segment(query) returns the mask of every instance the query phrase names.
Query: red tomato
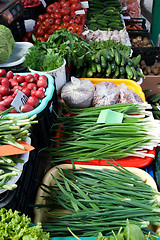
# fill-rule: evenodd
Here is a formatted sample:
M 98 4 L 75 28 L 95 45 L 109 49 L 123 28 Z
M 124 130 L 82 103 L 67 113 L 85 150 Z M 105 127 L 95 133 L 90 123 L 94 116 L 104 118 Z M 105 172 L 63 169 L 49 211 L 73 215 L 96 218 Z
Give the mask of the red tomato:
M 75 3 L 79 3 L 81 1 L 77 0 L 70 0 L 70 1 L 71 4 Z
M 28 31 L 30 32 L 26 32 L 25 36 L 30 40 L 32 39 L 32 31 Z
M 74 19 L 71 19 L 69 22 L 70 25 L 74 24 Z
M 4 69 L 0 69 L 0 77 L 2 77 L 6 75 L 6 70 Z
M 40 14 L 38 17 L 38 18 L 41 22 L 45 20 L 45 15 L 44 14 Z
M 46 9 L 47 13 L 49 13 L 49 14 L 54 12 L 55 10 L 56 8 L 57 10 L 57 6 L 54 4 L 50 4 Z
M 70 25 L 69 22 L 64 22 L 63 21 L 62 26 L 67 29 Z
M 66 29 L 72 33 L 76 33 L 76 28 L 73 26 L 71 26 Z
M 43 21 L 38 20 L 35 25 L 34 28 L 36 26 L 40 26 L 42 22 Z M 45 20 L 45 19 L 44 18 L 44 20 Z
M 47 32 L 49 35 L 52 35 L 55 30 L 56 30 L 55 25 L 52 25 Z
M 63 22 L 69 22 L 70 20 L 70 16 L 68 15 L 64 15 L 62 19 Z
M 70 7 L 63 7 L 61 10 L 61 14 L 64 16 L 65 15 L 69 15 L 70 13 Z
M 37 37 L 37 40 L 41 42 L 45 42 L 44 38 L 42 37 Z
M 41 26 L 41 27 L 45 32 L 49 29 L 50 25 L 49 22 L 46 22 L 44 21 Z M 43 33 L 42 37 L 44 35 Z
M 37 30 L 36 34 L 38 37 L 42 37 L 44 34 L 45 33 L 43 29 L 41 28 L 43 27 L 39 27 Z
M 50 35 L 47 33 L 45 33 L 44 36 L 43 36 L 45 41 L 47 41 L 48 40 Z
M 81 10 L 81 3 L 80 3 L 76 2 L 78 3 L 73 3 L 70 8 L 70 11 L 74 11 Z
M 45 18 L 46 19 L 50 17 L 50 14 L 48 13 L 46 13 L 44 14 Z
M 66 7 L 70 7 L 71 4 L 70 1 L 61 1 L 60 3 L 62 8 L 64 7 L 68 8 Z
M 70 15 L 72 19 L 73 18 L 77 15 L 76 14 L 75 11 L 71 11 Z
M 78 15 L 76 15 L 74 19 L 74 21 L 76 24 L 80 24 L 81 22 L 81 17 Z
M 54 2 L 54 4 L 59 10 L 61 7 L 61 6 L 59 2 Z
M 55 25 L 56 25 L 60 26 L 62 22 L 61 19 L 55 19 Z
M 61 19 L 62 17 L 61 13 L 55 13 L 54 15 L 54 19 Z

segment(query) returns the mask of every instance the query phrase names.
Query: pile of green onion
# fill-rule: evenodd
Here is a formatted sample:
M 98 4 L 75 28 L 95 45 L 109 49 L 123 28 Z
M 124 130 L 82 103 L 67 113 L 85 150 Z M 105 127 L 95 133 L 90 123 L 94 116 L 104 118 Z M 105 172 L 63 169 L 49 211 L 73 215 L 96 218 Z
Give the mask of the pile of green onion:
M 46 148 L 46 154 L 53 157 L 53 162 L 64 161 L 68 160 L 72 161 L 88 161 L 97 159 L 100 160 L 115 160 L 130 156 L 145 157 L 155 157 L 147 151 L 151 150 L 159 144 L 160 140 L 160 122 L 152 117 L 146 109 L 151 106 L 145 103 L 139 104 L 129 103 L 123 104 L 119 103 L 114 105 L 101 107 L 94 107 L 82 109 L 68 109 L 72 114 L 69 116 L 58 116 L 58 122 L 53 125 L 51 141 L 55 144 L 53 147 Z M 122 123 L 109 124 L 97 123 L 97 119 L 100 113 L 103 109 L 108 109 L 124 114 Z
M 71 165 L 69 169 L 64 167 L 58 167 L 58 172 L 61 178 L 52 175 L 53 179 L 52 185 L 41 184 L 41 188 L 48 194 L 45 196 L 41 196 L 45 201 L 45 205 L 36 205 L 37 208 L 45 208 L 47 213 L 47 218 L 44 225 L 45 231 L 49 231 L 52 236 L 69 236 L 71 231 L 78 237 L 91 236 L 97 236 L 99 232 L 106 236 L 110 234 L 113 231 L 117 232 L 119 228 L 126 226 L 126 221 L 128 218 L 130 223 L 134 223 L 142 228 L 146 228 L 150 224 L 160 226 L 160 212 L 159 203 L 155 195 L 159 196 L 159 193 L 149 185 L 144 182 L 147 179 L 143 179 L 130 171 L 120 166 L 114 166 L 114 168 L 93 169 L 86 167 L 78 169 Z M 70 211 L 68 212 L 64 211 L 64 209 Z

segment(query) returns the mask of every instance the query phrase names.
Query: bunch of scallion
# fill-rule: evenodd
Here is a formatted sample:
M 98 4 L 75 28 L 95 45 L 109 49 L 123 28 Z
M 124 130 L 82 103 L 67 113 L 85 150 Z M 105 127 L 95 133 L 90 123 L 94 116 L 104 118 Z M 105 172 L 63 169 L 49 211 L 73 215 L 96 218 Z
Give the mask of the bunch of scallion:
M 122 227 L 126 226 L 126 220 L 129 219 L 129 222 L 136 224 L 141 228 L 146 229 L 150 224 L 153 225 L 160 226 L 160 212 L 159 203 L 156 196 L 160 196 L 160 193 L 144 182 L 145 180 L 119 165 L 113 168 L 93 169 L 87 167 L 79 168 L 70 166 L 68 169 L 62 165 L 58 170 L 59 176 L 52 175 L 54 184 L 50 185 L 42 184 L 41 188 L 48 194 L 41 196 L 45 201 L 43 205 L 37 204 L 36 208 L 45 208 L 46 212 L 46 219 L 44 226 L 45 231 L 49 231 L 52 236 L 69 236 L 72 231 L 77 237 L 92 236 L 96 236 L 100 232 L 105 236 L 110 235 L 112 231 L 117 232 Z M 70 212 L 66 212 L 67 209 Z
M 128 103 L 124 104 L 120 103 L 115 105 L 100 107 L 94 107 L 82 109 L 67 109 L 73 113 L 69 116 L 62 116 L 58 117 L 58 122 L 54 124 L 51 140 L 57 147 L 53 146 L 45 149 L 48 156 L 53 156 L 53 162 L 70 160 L 71 161 L 88 161 L 97 159 L 100 160 L 115 160 L 130 156 L 145 157 L 145 156 L 154 157 L 153 155 L 148 153 L 148 149 L 152 149 L 158 145 L 160 141 L 160 122 L 156 120 L 151 116 L 150 116 L 146 110 L 150 106 L 145 103 L 141 104 Z M 122 123 L 111 123 L 107 124 L 103 123 L 96 123 L 100 112 L 105 109 L 109 109 L 118 112 L 123 113 L 123 119 Z M 54 130 L 57 131 L 55 136 Z
M 26 141 L 26 139 L 29 135 L 30 137 L 30 130 L 31 124 L 33 124 L 37 123 L 36 119 L 35 121 L 36 115 L 29 117 L 27 115 L 20 117 L 15 117 L 7 115 L 5 114 L 9 113 L 12 108 L 10 108 L 0 113 L 0 145 L 4 145 L 7 144 L 12 145 L 21 149 L 24 149 L 24 146 L 21 144 L 17 142 L 20 141 Z

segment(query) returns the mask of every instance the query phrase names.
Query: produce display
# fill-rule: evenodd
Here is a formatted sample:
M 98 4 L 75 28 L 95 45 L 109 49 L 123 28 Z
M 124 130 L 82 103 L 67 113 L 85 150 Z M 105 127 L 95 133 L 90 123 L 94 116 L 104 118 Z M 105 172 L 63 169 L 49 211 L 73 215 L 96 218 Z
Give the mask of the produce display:
M 74 167 L 70 164 L 64 164 L 58 166 L 50 171 L 50 181 L 47 186 L 45 183 L 41 184 L 43 200 L 40 204 L 36 203 L 35 207 L 40 207 L 45 209 L 44 223 L 44 230 L 50 232 L 51 236 L 58 237 L 60 232 L 62 237 L 70 236 L 70 232 L 79 238 L 82 237 L 93 237 L 101 233 L 105 236 L 112 235 L 113 230 L 117 235 L 120 228 L 126 228 L 124 233 L 131 239 L 141 240 L 143 239 L 143 235 L 139 228 L 134 226 L 135 225 L 126 226 L 126 220 L 128 219 L 130 224 L 135 224 L 141 228 L 144 233 L 148 233 L 147 227 L 148 227 L 150 223 L 154 226 L 158 223 L 160 218 L 159 209 L 159 194 L 155 188 L 145 183 L 146 179 L 146 176 L 139 176 L 129 169 L 123 168 L 120 166 L 116 166 L 109 168 L 82 166 L 79 165 Z M 118 239 L 128 239 L 122 237 Z M 155 234 L 151 231 L 150 235 Z M 108 238 L 112 240 L 116 238 Z
M 5 63 L 10 57 L 15 46 L 15 41 L 12 33 L 10 29 L 3 25 L 0 25 L 0 37 L 1 35 L 0 42 L 0 64 L 3 63 Z
M 0 233 L 1 239 L 6 240 L 14 239 L 21 240 L 21 239 L 25 240 L 29 239 L 40 240 L 48 240 L 49 238 L 49 233 L 44 232 L 41 223 L 39 223 L 35 226 L 30 226 L 31 222 L 31 218 L 24 214 L 22 216 L 19 211 L 15 210 L 16 211 L 12 211 L 12 209 L 6 210 L 8 209 L 2 208 L 0 210 Z
M 111 0 L 106 2 L 105 0 L 102 1 L 98 0 L 90 0 L 89 3 L 89 11 L 87 15 L 87 20 L 86 24 L 89 29 L 92 30 L 98 30 L 96 29 L 105 30 L 116 30 L 114 29 L 120 30 L 124 28 L 124 25 L 123 25 L 120 13 L 120 11 L 122 7 L 119 1 L 117 0 Z
M 154 118 L 160 120 L 160 95 L 159 93 L 155 94 L 152 94 L 148 96 L 148 95 L 150 92 L 150 90 L 146 90 L 148 91 L 145 91 L 146 99 L 147 102 L 151 104 L 152 108 L 150 111 L 153 113 Z
M 40 4 L 42 2 L 39 0 L 21 0 L 22 4 L 23 2 L 24 7 L 32 6 L 33 4 L 33 6 L 36 5 Z
M 25 76 L 17 74 L 15 74 L 11 71 L 7 71 L 7 73 L 4 69 L 0 69 L 0 111 L 3 111 L 11 107 L 11 104 L 13 100 L 16 96 L 19 90 L 21 91 L 28 97 L 27 102 L 20 107 L 19 111 L 22 112 L 27 112 L 31 111 L 39 105 L 41 100 L 45 97 L 45 91 L 48 85 L 48 81 L 46 76 L 44 75 L 40 75 L 36 73 L 32 74 L 29 73 Z M 18 110 L 14 109 L 13 108 L 10 112 L 16 113 Z
M 38 40 L 43 42 L 48 40 L 49 36 L 52 35 L 55 30 L 64 28 L 70 30 L 68 31 L 75 33 L 75 32 L 81 36 L 84 28 L 86 13 L 86 9 L 82 9 L 80 0 L 71 0 L 67 1 L 61 0 L 62 1 L 57 1 L 47 6 L 46 11 L 44 14 L 39 14 L 38 18 L 34 27 L 33 33 L 34 35 Z M 79 13 L 75 12 L 80 10 L 83 10 L 83 13 L 77 14 Z
M 157 132 L 159 122 L 149 117 L 145 110 L 148 106 L 144 103 L 117 103 L 117 104 L 106 106 L 102 106 L 78 109 L 67 108 L 67 111 L 73 114 L 69 116 L 59 116 L 52 129 L 51 140 L 56 146 L 45 148 L 45 156 L 53 156 L 52 162 L 54 164 L 60 161 L 72 161 L 84 162 L 98 159 L 99 160 L 115 160 L 130 156 L 147 157 L 147 150 L 156 147 L 159 142 L 159 132 Z M 130 116 L 134 114 L 146 117 L 144 118 L 137 118 L 137 116 Z M 112 121 L 108 121 L 109 113 L 112 117 Z

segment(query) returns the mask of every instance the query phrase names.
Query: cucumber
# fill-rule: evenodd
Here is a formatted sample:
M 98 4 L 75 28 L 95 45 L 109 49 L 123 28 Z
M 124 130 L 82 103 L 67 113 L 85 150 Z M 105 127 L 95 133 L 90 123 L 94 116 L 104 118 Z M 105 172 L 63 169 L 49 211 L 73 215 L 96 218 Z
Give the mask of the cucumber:
M 101 71 L 101 65 L 99 63 L 96 65 L 97 71 L 99 74 Z
M 121 56 L 119 52 L 117 52 L 119 51 L 115 49 L 115 61 L 117 65 L 120 65 L 121 61 Z
M 134 67 L 131 67 L 131 69 L 133 73 L 133 79 L 136 80 L 137 80 L 138 76 L 137 72 Z
M 100 63 L 101 53 L 102 52 L 98 51 L 95 56 L 95 63 L 98 63 L 96 64 Z
M 127 61 L 127 65 L 131 66 L 129 67 L 134 66 L 134 64 L 131 59 L 128 59 Z
M 84 78 L 88 75 L 87 74 L 88 69 L 86 68 L 85 67 L 82 73 L 81 77 Z
M 102 52 L 103 57 L 107 60 L 105 61 L 111 61 L 113 58 L 110 52 L 109 52 L 105 49 L 103 49 Z
M 93 72 L 90 67 L 89 69 L 88 67 L 87 73 L 87 77 L 89 77 L 89 78 L 93 76 Z
M 108 65 L 106 71 L 106 77 L 109 77 L 111 73 L 112 68 L 111 70 L 111 65 L 108 61 Z
M 121 66 L 119 69 L 120 73 L 120 74 L 124 74 L 125 72 L 125 68 Z
M 138 55 L 137 56 L 133 61 L 134 68 L 135 67 L 137 67 L 141 60 L 141 55 L 140 54 Z
M 128 65 L 126 65 L 125 69 L 127 74 L 127 78 L 130 79 L 134 78 L 133 77 L 133 73 L 130 66 Z
M 111 71 L 114 72 L 115 72 L 117 66 L 114 62 L 112 63 L 111 64 Z
M 115 76 L 117 76 L 118 77 L 120 72 L 119 69 L 118 65 L 117 67 L 116 65 Z
M 125 56 L 121 55 L 121 61 L 120 65 L 123 66 L 126 64 L 126 60 Z
M 97 70 L 96 65 L 97 64 L 93 63 L 91 65 L 91 69 L 93 73 L 96 73 Z
M 107 63 L 103 55 L 101 55 L 101 66 L 102 68 L 106 68 L 107 67 Z

